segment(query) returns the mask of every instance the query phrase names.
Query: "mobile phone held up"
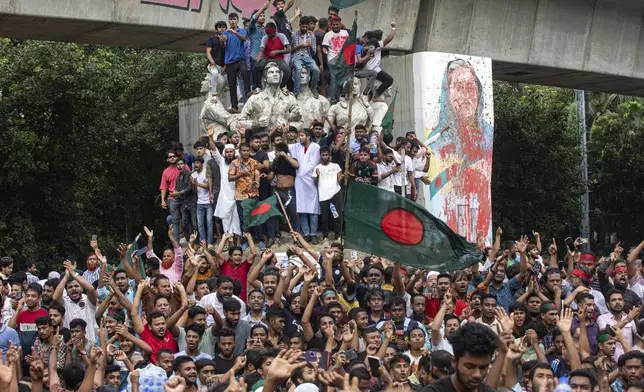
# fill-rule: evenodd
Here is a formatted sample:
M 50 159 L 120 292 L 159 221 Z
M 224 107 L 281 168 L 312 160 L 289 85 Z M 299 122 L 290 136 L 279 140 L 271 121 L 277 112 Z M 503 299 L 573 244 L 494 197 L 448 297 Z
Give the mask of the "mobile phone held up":
M 565 243 L 568 248 L 571 251 L 569 252 L 574 252 L 576 251 L 576 247 L 571 237 L 567 237 L 565 240 Z
M 369 365 L 370 370 L 373 377 L 380 377 L 381 375 L 379 371 L 379 367 L 384 365 L 383 364 L 379 357 L 372 356 L 368 356 L 367 358 Z

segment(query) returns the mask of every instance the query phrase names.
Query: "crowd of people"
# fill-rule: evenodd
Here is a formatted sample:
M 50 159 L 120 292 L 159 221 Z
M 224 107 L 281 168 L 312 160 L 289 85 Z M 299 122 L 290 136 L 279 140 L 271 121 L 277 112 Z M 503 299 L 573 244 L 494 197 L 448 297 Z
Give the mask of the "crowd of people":
M 167 232 L 170 243 L 159 258 L 154 251 L 154 231 L 145 227 L 145 234 L 130 245 L 118 245 L 120 260 L 107 261 L 96 238 L 91 239 L 86 271 L 80 271 L 73 255 L 65 258 L 63 271 L 50 271 L 42 281 L 34 264 L 18 272 L 11 257 L 0 257 L 3 306 L 2 311 L 0 383 L 14 390 L 82 391 L 252 392 L 340 390 L 354 392 L 373 390 L 420 391 L 553 391 L 560 381 L 575 391 L 644 391 L 644 324 L 639 320 L 644 286 L 640 258 L 644 242 L 626 252 L 619 244 L 605 258 L 578 251 L 581 239 L 568 248 L 562 261 L 555 242 L 543 251 L 540 235 L 502 242 L 503 231 L 499 228 L 491 245 L 479 237 L 480 263 L 449 273 L 415 268 L 375 256 L 345 258 L 339 241 L 319 250 L 296 231 L 290 232 L 292 258 L 280 260 L 270 247 L 259 253 L 250 233 L 245 233 L 250 252 L 230 242 L 232 236 L 225 232 L 215 248 L 193 233 L 184 245 L 174 239 L 172 225 Z
M 552 392 L 559 390 L 614 392 L 644 392 L 644 324 L 640 314 L 644 292 L 641 258 L 644 242 L 626 251 L 619 243 L 610 254 L 582 253 L 581 239 L 543 248 L 540 234 L 503 241 L 504 231 L 498 228 L 490 244 L 481 232 L 477 242 L 480 262 L 455 271 L 433 271 L 343 249 L 342 211 L 348 181 L 364 182 L 417 201 L 431 163 L 431 150 L 411 132 L 398 138 L 357 125 L 349 131 L 339 127 L 327 132 L 322 118 L 306 128 L 247 129 L 216 134 L 213 127 L 186 152 L 179 142 L 170 147 L 160 184 L 160 205 L 168 214 L 161 241 L 169 239 L 159 258 L 155 252 L 155 231 L 147 227 L 130 245 L 118 244 L 118 259 L 111 260 L 101 251 L 115 247 L 92 236 L 84 264 L 71 255 L 64 258 L 62 271 L 52 267 L 41 276 L 35 264 L 17 265 L 11 257 L 0 257 L 2 320 L 0 328 L 0 384 L 11 391 L 252 392 L 412 391 L 435 392 L 505 391 Z M 302 16 L 299 8 L 292 19 L 285 17 L 294 1 L 268 1 L 238 27 L 239 16 L 233 13 L 216 24 L 206 50 L 213 82 L 222 72 L 228 76 L 232 112 L 261 86 L 264 65 L 275 62 L 283 72 L 282 89 L 297 96 L 303 68 L 310 71 L 312 92 L 337 100 L 340 93 L 328 65 L 339 54 L 349 35 L 336 7 L 329 7 L 327 17 Z M 364 96 L 377 101 L 394 80 L 380 68 L 381 51 L 395 36 L 395 26 L 386 38 L 379 29 L 362 34 L 356 54 L 356 75 L 365 80 Z M 286 221 L 274 217 L 260 225 L 250 226 L 242 204 L 247 200 L 263 201 L 275 195 Z M 272 21 L 265 23 L 272 4 Z M 408 260 L 417 265 L 432 261 Z M 288 248 L 280 254 L 277 245 Z
M 283 74 L 281 87 L 297 96 L 300 91 L 301 72 L 304 67 L 309 70 L 311 91 L 316 97 L 320 94 L 327 96 L 332 103 L 337 101 L 341 92 L 329 65 L 340 53 L 349 36 L 349 30 L 345 27 L 337 7 L 329 6 L 327 17 L 303 16 L 299 7 L 291 19 L 285 15 L 294 5 L 294 0 L 276 0 L 272 2 L 275 11 L 267 23 L 266 13 L 271 8 L 271 1 L 267 0 L 261 8 L 252 11 L 250 18 L 243 18 L 241 27 L 239 15 L 235 13 L 228 13 L 228 23 L 219 20 L 215 25 L 215 34 L 206 42 L 206 53 L 209 64 L 208 69 L 212 76 L 212 90 L 216 91 L 217 76 L 225 73 L 228 83 L 231 104 L 230 113 L 239 113 L 239 98 L 245 103 L 248 96 L 261 90 L 264 67 L 270 62 L 277 63 Z M 375 100 L 382 100 L 382 95 L 393 83 L 393 78 L 380 67 L 382 48 L 394 40 L 396 25 L 392 22 L 390 34 L 384 38 L 381 30 L 368 31 L 361 36 L 356 51 L 356 76 L 365 80 L 364 94 Z M 299 29 L 292 28 L 297 21 Z M 238 88 L 243 94 L 238 98 Z

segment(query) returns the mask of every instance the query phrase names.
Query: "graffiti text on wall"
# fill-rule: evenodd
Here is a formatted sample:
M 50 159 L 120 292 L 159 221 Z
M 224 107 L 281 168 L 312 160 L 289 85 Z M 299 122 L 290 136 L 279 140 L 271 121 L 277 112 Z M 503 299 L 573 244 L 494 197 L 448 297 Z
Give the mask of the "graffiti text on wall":
M 242 16 L 249 17 L 254 9 L 260 9 L 265 0 L 218 0 L 222 12 L 226 14 L 233 12 L 241 13 Z M 202 4 L 205 0 L 141 0 L 142 4 L 156 5 L 200 13 L 202 8 Z

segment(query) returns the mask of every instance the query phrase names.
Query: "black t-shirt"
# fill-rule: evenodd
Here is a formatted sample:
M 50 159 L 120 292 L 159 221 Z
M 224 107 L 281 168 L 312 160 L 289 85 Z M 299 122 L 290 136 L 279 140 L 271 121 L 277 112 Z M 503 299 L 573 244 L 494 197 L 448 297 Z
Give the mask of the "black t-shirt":
M 232 359 L 225 359 L 218 355 L 217 355 L 214 361 L 215 365 L 215 374 L 219 375 L 227 373 L 233 366 L 236 358 L 235 359 L 234 355 Z
M 292 166 L 288 160 L 282 157 L 276 157 L 274 161 L 273 160 L 272 170 L 275 174 L 286 175 L 296 177 L 297 169 Z
M 260 200 L 263 200 L 270 196 L 270 182 L 264 177 L 260 178 L 259 191 L 259 196 Z M 258 163 L 263 164 L 269 160 L 268 154 L 261 150 L 251 155 L 251 158 L 257 161 Z M 265 170 L 262 171 L 265 172 Z
M 292 28 L 291 24 L 289 20 L 285 14 L 281 9 L 280 11 L 276 11 L 272 18 L 277 28 L 277 32 L 284 34 L 291 44 L 292 38 Z
M 225 47 L 221 43 L 218 36 L 211 36 L 207 41 L 206 46 L 211 48 L 211 55 L 217 65 L 221 66 L 225 66 Z
M 451 380 L 451 376 L 446 376 L 441 378 L 435 382 L 424 387 L 421 392 L 457 392 L 452 384 Z M 475 391 L 482 392 L 494 392 L 494 390 L 486 384 L 481 384 Z

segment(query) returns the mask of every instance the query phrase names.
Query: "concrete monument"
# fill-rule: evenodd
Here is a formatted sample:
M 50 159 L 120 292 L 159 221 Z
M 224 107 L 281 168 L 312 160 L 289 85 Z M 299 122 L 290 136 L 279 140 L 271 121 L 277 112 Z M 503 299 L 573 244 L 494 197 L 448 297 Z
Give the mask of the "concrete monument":
M 297 98 L 302 116 L 302 123 L 304 127 L 311 127 L 311 125 L 314 120 L 323 121 L 330 107 L 330 104 L 327 98 L 318 94 L 317 97 L 311 92 L 309 83 L 311 78 L 309 69 L 303 66 L 301 73 L 301 83 L 300 92 Z

